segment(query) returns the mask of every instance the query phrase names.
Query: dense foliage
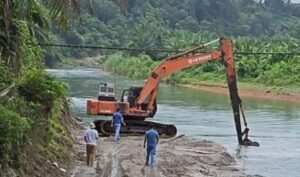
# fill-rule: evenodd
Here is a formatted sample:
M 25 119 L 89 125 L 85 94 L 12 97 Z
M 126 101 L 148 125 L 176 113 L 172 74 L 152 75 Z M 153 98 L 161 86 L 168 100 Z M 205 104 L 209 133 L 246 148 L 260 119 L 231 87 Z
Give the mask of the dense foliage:
M 22 152 L 22 148 L 24 144 L 25 141 L 24 136 L 29 127 L 29 124 L 25 117 L 21 117 L 20 115 L 1 106 L 0 109 L 0 134 L 1 132 L 0 141 L 0 164 L 4 166 L 8 165 L 9 166 L 19 167 L 19 157 Z
M 88 15 L 87 10 L 83 9 L 82 25 L 78 21 L 71 24 L 69 28 L 62 32 L 56 28 L 52 30 L 54 34 L 50 39 L 52 43 L 63 43 L 79 45 L 91 45 L 117 47 L 144 48 L 155 48 L 184 49 L 222 36 L 229 37 L 247 36 L 256 37 L 264 35 L 268 37 L 285 34 L 298 39 L 300 35 L 299 27 L 300 23 L 300 4 L 292 4 L 286 0 L 267 0 L 263 1 L 245 0 L 181 0 L 95 0 L 93 5 L 94 13 Z M 79 49 L 53 48 L 52 51 L 45 54 L 45 59 L 51 66 L 55 66 L 55 62 L 66 57 L 70 57 L 78 59 L 98 53 L 103 54 L 112 53 L 115 51 L 99 51 L 92 49 Z M 168 54 L 149 51 L 143 53 L 155 60 L 164 58 Z M 136 56 L 142 52 L 127 52 L 127 54 Z
M 118 0 L 95 0 L 93 5 L 94 13 L 89 15 L 83 8 L 82 24 L 75 22 L 61 34 L 55 27 L 51 39 L 53 43 L 63 43 L 81 45 L 91 45 L 117 47 L 157 49 L 184 50 L 223 36 L 234 40 L 234 49 L 239 52 L 298 52 L 300 33 L 298 27 L 300 23 L 300 4 L 293 4 L 289 1 L 283 0 L 267 0 L 263 1 L 245 0 L 230 0 L 226 1 L 220 0 L 211 1 L 207 0 L 169 0 L 165 1 L 159 0 Z M 297 84 L 299 79 L 299 56 L 286 55 L 236 55 L 238 76 L 242 80 L 278 86 L 289 84 Z M 139 66 L 141 62 L 149 63 L 153 60 L 161 60 L 175 53 L 164 53 L 152 51 L 125 51 L 121 54 L 116 54 L 110 57 L 114 61 L 107 61 L 107 67 L 113 63 L 122 63 L 111 70 L 136 78 L 145 77 L 154 66 L 142 65 L 144 67 L 130 67 L 135 65 Z M 175 74 L 170 76 L 178 82 L 198 82 L 204 79 L 213 81 L 223 79 L 223 67 L 218 63 L 210 63 L 202 66 L 193 68 L 183 73 Z M 116 51 L 99 51 L 92 49 L 77 49 L 55 48 L 45 54 L 45 59 L 49 66 L 55 66 L 57 62 L 63 58 L 74 58 L 78 59 L 99 54 L 104 55 L 114 54 Z M 114 62 L 120 56 L 133 59 L 129 61 Z
M 67 94 L 67 86 L 57 81 L 51 76 L 43 71 L 37 70 L 31 70 L 23 77 L 18 86 L 18 91 L 21 96 L 22 96 L 29 102 L 37 103 L 43 106 L 44 108 L 45 113 L 49 113 L 55 102 L 60 98 L 64 98 Z
M 50 18 L 58 22 L 63 26 L 63 22 L 68 14 L 73 14 L 73 9 L 78 8 L 77 1 L 71 0 L 53 0 L 49 1 L 21 0 L 2 0 L 0 3 L 0 72 L 0 131 L 1 135 L 0 140 L 0 176 L 24 176 L 24 172 L 19 172 L 27 165 L 35 166 L 35 159 L 40 153 L 44 152 L 51 153 L 54 146 L 57 141 L 55 133 L 64 133 L 60 121 L 63 107 L 67 100 L 67 87 L 63 84 L 56 81 L 44 71 L 43 63 L 41 59 L 41 48 L 28 44 L 39 41 L 43 41 L 47 39 L 47 28 Z M 68 135 L 60 138 L 60 141 L 67 142 Z M 39 169 L 35 169 L 29 173 L 39 173 Z M 15 174 L 5 173 L 16 170 Z M 1 93 L 6 88 L 8 92 Z M 63 157 L 61 152 L 58 156 Z M 41 132 L 45 132 L 43 137 Z M 30 153 L 25 151 L 29 149 Z M 29 164 L 27 160 L 31 160 Z M 14 170 L 6 170 L 10 168 Z M 44 159 L 49 157 L 45 156 Z
M 24 154 L 24 145 L 29 146 L 35 146 L 30 148 L 39 148 L 35 150 L 40 152 L 43 146 L 48 153 L 52 152 L 46 149 L 55 147 L 52 153 L 58 149 L 62 152 L 56 143 L 56 141 L 61 141 L 68 142 L 66 134 L 58 140 L 55 139 L 57 130 L 60 134 L 65 131 L 59 121 L 62 113 L 63 106 L 66 102 L 67 92 L 67 86 L 57 81 L 51 76 L 44 71 L 40 70 L 30 70 L 14 81 L 16 82 L 15 90 L 11 91 L 12 97 L 0 97 L 0 104 L 5 106 L 0 108 L 0 129 L 1 135 L 0 142 L 1 146 L 0 157 L 0 164 L 2 168 L 11 167 L 18 169 L 22 163 L 26 165 L 25 160 L 30 158 L 26 157 L 31 154 Z M 61 153 L 58 158 L 62 157 Z

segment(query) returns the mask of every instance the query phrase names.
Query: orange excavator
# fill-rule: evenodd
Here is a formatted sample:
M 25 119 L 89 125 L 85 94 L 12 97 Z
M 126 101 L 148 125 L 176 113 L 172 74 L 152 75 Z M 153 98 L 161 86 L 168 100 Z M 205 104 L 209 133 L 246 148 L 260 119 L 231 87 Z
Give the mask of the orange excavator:
M 121 134 L 133 134 L 137 135 L 142 134 L 148 129 L 150 125 L 153 125 L 160 135 L 166 137 L 172 137 L 176 135 L 177 131 L 176 127 L 173 125 L 162 124 L 153 122 L 145 121 L 145 119 L 154 117 L 157 110 L 157 105 L 156 100 L 158 93 L 159 84 L 162 79 L 168 75 L 175 72 L 211 61 L 220 60 L 224 63 L 227 80 L 233 111 L 238 141 L 239 145 L 258 146 L 259 144 L 248 139 L 248 133 L 249 131 L 242 107 L 241 100 L 238 94 L 237 87 L 234 60 L 233 45 L 231 40 L 221 38 L 199 46 L 166 59 L 162 63 L 156 67 L 148 78 L 143 87 L 131 87 L 123 92 L 120 100 L 116 100 L 114 94 L 115 90 L 113 84 L 105 83 L 100 83 L 99 88 L 99 95 L 97 100 L 87 100 L 87 114 L 94 115 L 111 116 L 119 108 L 127 125 L 121 128 Z M 111 135 L 114 131 L 109 120 L 95 120 L 94 122 L 98 131 L 104 135 Z M 204 53 L 198 52 L 198 50 L 216 42 L 220 42 L 220 49 L 213 51 Z M 245 128 L 246 130 L 242 131 L 240 114 L 242 115 Z

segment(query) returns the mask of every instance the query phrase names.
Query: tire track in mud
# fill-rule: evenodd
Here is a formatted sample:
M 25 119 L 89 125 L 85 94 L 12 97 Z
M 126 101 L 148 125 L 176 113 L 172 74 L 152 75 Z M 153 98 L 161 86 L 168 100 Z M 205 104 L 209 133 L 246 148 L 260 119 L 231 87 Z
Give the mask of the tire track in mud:
M 141 148 L 135 143 L 128 144 L 128 141 L 113 142 L 109 141 L 105 143 L 109 146 L 114 148 L 103 154 L 102 158 L 107 159 L 105 167 L 103 168 L 103 172 L 101 173 L 101 177 L 129 177 L 133 176 L 144 177 L 142 176 L 149 177 L 161 177 L 161 173 L 158 167 L 150 167 L 144 165 L 145 159 L 146 153 L 145 155 L 145 150 Z M 108 149 L 104 145 L 102 148 L 104 151 Z
M 140 145 L 139 147 L 136 143 L 132 143 L 128 148 L 129 149 L 136 149 L 136 150 L 133 154 L 133 152 L 126 154 L 126 150 L 124 147 L 125 152 L 119 152 L 126 155 L 121 155 L 119 161 L 122 173 L 122 176 L 127 177 L 135 176 L 144 177 L 161 177 L 161 173 L 159 170 L 158 166 L 153 167 L 145 166 L 145 160 L 146 154 L 145 149 L 143 149 Z M 126 146 L 126 144 L 123 145 Z
M 104 154 L 103 158 L 109 160 L 107 161 L 102 173 L 101 172 L 101 177 L 120 177 L 122 176 L 121 172 L 121 168 L 119 162 L 119 158 L 117 156 L 118 152 L 122 147 L 122 145 L 118 145 L 118 146 L 114 148 L 110 151 L 109 150 L 108 154 Z
M 176 141 L 161 142 L 157 148 L 157 155 L 156 166 L 154 167 L 145 166 L 145 161 L 146 151 L 143 147 L 143 137 L 122 137 L 120 141 L 116 142 L 111 139 L 113 138 L 101 138 L 97 147 L 97 153 L 96 157 L 97 165 L 94 169 L 85 165 L 85 145 L 79 145 L 75 146 L 75 160 L 73 164 L 73 172 L 71 177 L 180 177 L 218 176 L 231 177 L 250 177 L 250 175 L 246 175 L 233 166 L 234 162 L 234 158 L 229 155 L 223 147 L 209 141 L 193 140 L 188 138 L 176 139 Z

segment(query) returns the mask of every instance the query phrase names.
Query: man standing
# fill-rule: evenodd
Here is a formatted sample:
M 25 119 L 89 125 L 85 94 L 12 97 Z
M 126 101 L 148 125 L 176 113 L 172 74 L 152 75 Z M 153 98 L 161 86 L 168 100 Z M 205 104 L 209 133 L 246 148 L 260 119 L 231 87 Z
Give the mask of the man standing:
M 159 139 L 159 135 L 157 131 L 155 130 L 154 129 L 154 125 L 150 125 L 150 130 L 146 131 L 144 141 L 144 149 L 146 146 L 146 141 L 147 143 L 147 148 L 146 163 L 145 165 L 149 166 L 149 158 L 150 156 L 151 164 L 152 168 L 155 164 L 156 146 L 158 143 Z
M 111 126 L 115 128 L 115 138 L 114 136 L 115 141 L 116 141 L 120 140 L 120 136 L 119 133 L 121 128 L 121 124 L 125 125 L 124 126 L 126 125 L 123 119 L 123 117 L 121 113 L 120 114 L 120 110 L 121 109 L 117 108 L 117 112 L 116 112 L 113 114 Z
M 86 143 L 87 162 L 87 165 L 92 167 L 93 166 L 96 152 L 96 148 L 98 136 L 98 134 L 97 130 L 93 129 L 95 128 L 95 124 L 94 123 L 90 123 L 90 128 L 85 131 L 84 134 L 84 139 Z

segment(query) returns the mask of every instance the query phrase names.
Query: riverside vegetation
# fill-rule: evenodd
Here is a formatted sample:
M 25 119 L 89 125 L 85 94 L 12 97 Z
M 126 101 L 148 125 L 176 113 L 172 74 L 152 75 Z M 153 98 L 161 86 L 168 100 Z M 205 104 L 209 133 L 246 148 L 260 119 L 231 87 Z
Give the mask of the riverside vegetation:
M 70 117 L 68 109 L 68 85 L 57 81 L 54 78 L 44 71 L 44 66 L 42 58 L 42 49 L 37 46 L 32 46 L 27 43 L 39 41 L 47 34 L 47 26 L 51 19 L 62 22 L 72 12 L 75 7 L 74 3 L 63 1 L 4 0 L 0 2 L 0 16 L 0 94 L 0 177 L 29 176 L 64 176 L 68 163 L 71 149 L 73 144 L 71 136 L 70 127 L 76 125 L 74 120 Z
M 110 1 L 104 0 L 96 0 L 92 7 L 96 10 L 90 15 L 87 10 L 83 9 L 82 25 L 75 21 L 62 33 L 54 27 L 50 38 L 53 43 L 65 43 L 79 45 L 90 45 L 133 48 L 181 50 L 188 49 L 223 36 L 234 40 L 234 47 L 236 52 L 299 52 L 300 27 L 300 4 L 294 4 L 286 0 L 267 0 L 263 1 L 245 0 L 214 1 L 202 0 L 186 0 L 182 1 L 170 0 L 166 1 L 158 0 L 146 0 L 142 1 L 136 0 L 127 1 L 115 0 Z M 236 55 L 238 80 L 246 82 L 241 86 L 250 87 L 268 87 L 268 89 L 282 89 L 287 86 L 292 90 L 299 90 L 300 68 L 300 60 L 299 55 Z M 120 53 L 114 51 L 87 49 L 77 49 L 55 48 L 44 53 L 45 62 L 51 67 L 57 66 L 59 62 L 69 66 L 77 60 L 96 55 L 106 55 L 104 69 L 134 78 L 145 78 L 157 63 L 155 63 L 175 53 L 164 53 L 152 51 L 139 52 L 133 51 L 127 51 Z M 197 83 L 224 84 L 223 66 L 216 61 L 173 74 L 167 79 L 173 82 L 197 84 Z
M 265 90 L 268 89 L 287 92 L 300 92 L 300 56 L 286 55 L 274 55 L 264 56 L 257 55 L 251 56 L 235 55 L 237 75 L 240 83 L 242 87 L 261 90 Z M 103 59 L 103 67 L 105 70 L 129 77 L 135 79 L 144 79 L 148 77 L 156 66 L 162 62 L 160 61 L 154 61 L 147 55 L 130 56 L 119 53 L 117 54 L 109 55 Z M 165 79 L 168 83 L 191 84 L 206 84 L 220 86 L 226 85 L 225 70 L 223 64 L 220 62 L 211 62 L 172 74 Z M 236 51 L 242 51 L 265 52 L 265 46 L 270 46 L 267 51 L 272 52 L 293 51 L 298 45 L 297 39 L 289 39 L 292 41 L 285 41 L 280 37 L 271 39 L 271 41 L 265 41 L 271 38 L 261 37 L 256 39 L 252 39 L 247 37 L 238 37 L 234 41 Z

